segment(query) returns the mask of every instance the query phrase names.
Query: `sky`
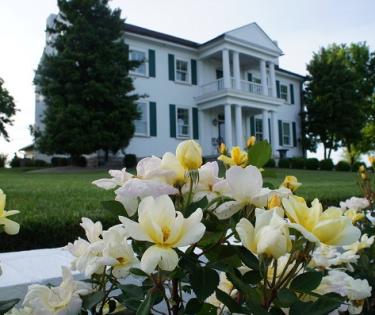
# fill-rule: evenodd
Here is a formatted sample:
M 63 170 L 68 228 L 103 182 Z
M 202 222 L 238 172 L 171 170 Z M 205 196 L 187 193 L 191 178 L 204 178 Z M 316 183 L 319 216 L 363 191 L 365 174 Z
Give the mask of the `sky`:
M 364 41 L 375 51 L 375 0 L 316 0 L 312 1 L 302 0 L 203 0 L 114 0 L 109 2 L 112 8 L 121 8 L 123 17 L 130 23 L 198 42 L 203 42 L 227 31 L 254 21 L 273 39 L 277 41 L 285 55 L 280 58 L 280 67 L 302 74 L 306 74 L 306 65 L 318 49 L 331 43 L 346 43 Z M 5 86 L 14 98 L 18 109 L 14 125 L 8 128 L 10 136 L 10 143 L 0 139 L 0 153 L 12 154 L 32 142 L 28 126 L 34 123 L 34 87 L 32 83 L 35 70 L 39 62 L 45 42 L 45 24 L 49 13 L 58 13 L 57 0 L 0 0 L 0 76 L 5 80 Z M 336 160 L 340 158 L 340 152 L 334 156 Z

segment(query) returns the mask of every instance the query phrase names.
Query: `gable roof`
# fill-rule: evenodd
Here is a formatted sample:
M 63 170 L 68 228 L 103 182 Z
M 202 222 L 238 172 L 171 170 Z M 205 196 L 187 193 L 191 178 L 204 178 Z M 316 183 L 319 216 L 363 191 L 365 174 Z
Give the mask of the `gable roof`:
M 155 31 L 141 27 L 131 24 L 125 23 L 125 24 L 124 28 L 125 32 L 135 33 L 136 34 L 154 38 L 157 39 L 163 40 L 177 44 L 193 48 L 197 48 L 201 45 L 200 44 L 195 42 L 178 37 L 163 33 Z

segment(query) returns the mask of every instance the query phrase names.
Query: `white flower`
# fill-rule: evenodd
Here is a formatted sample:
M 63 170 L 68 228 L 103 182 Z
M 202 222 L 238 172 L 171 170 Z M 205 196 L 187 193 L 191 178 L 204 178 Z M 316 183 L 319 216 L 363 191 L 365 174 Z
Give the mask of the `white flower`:
M 348 298 L 351 302 L 359 301 L 371 296 L 371 292 L 372 288 L 368 284 L 367 280 L 355 279 L 350 276 L 344 272 L 339 270 L 330 270 L 327 276 L 323 277 L 323 278 L 319 286 L 315 291 L 320 294 L 324 294 L 334 292 Z M 355 310 L 358 311 L 358 308 Z M 349 309 L 350 312 L 350 306 Z M 351 309 L 354 310 L 354 308 Z
M 255 167 L 250 165 L 245 168 L 238 166 L 233 166 L 226 171 L 226 179 L 217 183 L 213 189 L 229 197 L 234 199 L 234 201 L 225 202 L 218 207 L 215 211 L 215 213 L 219 219 L 226 219 L 230 217 L 246 206 L 252 204 L 259 206 L 265 206 L 258 203 L 259 195 L 261 197 L 263 180 L 260 171 Z
M 20 225 L 16 222 L 7 218 L 8 217 L 19 213 L 19 211 L 17 210 L 13 210 L 5 211 L 6 197 L 6 196 L 0 188 L 0 226 L 2 226 L 6 234 L 13 235 L 18 234 L 20 227 Z
M 86 236 L 89 242 L 93 243 L 102 239 L 100 237 L 103 231 L 101 222 L 99 221 L 98 221 L 94 223 L 91 219 L 85 217 L 81 218 L 82 222 L 80 225 L 85 231 Z
M 203 214 L 201 209 L 197 209 L 190 217 L 185 219 L 181 213 L 176 211 L 173 203 L 169 196 L 165 195 L 156 198 L 150 197 L 144 198 L 140 203 L 138 210 L 138 223 L 130 220 L 124 217 L 119 217 L 131 237 L 136 240 L 150 242 L 155 244 L 148 248 L 144 253 L 141 260 L 141 268 L 146 272 L 151 273 L 158 266 L 164 270 L 170 271 L 174 270 L 178 262 L 178 255 L 172 248 L 183 247 L 198 242 L 205 232 L 205 227 L 201 222 Z
M 358 262 L 359 256 L 354 253 L 350 251 L 339 251 L 337 247 L 321 244 L 313 251 L 312 258 L 310 264 L 311 267 L 322 267 L 326 269 L 332 266 L 346 265 L 346 268 L 351 271 L 354 270 L 350 264 Z
M 122 203 L 129 216 L 132 216 L 136 213 L 138 204 L 138 198 L 142 199 L 142 198 L 150 196 L 157 197 L 165 194 L 170 195 L 179 193 L 176 188 L 169 184 L 176 176 L 175 170 L 170 169 L 166 169 L 162 167 L 160 158 L 153 156 L 142 159 L 137 166 L 137 176 L 128 180 L 119 188 L 115 191 L 116 195 L 116 200 Z
M 30 308 L 28 307 L 24 307 L 22 308 L 14 308 L 10 311 L 5 314 L 8 315 L 35 315 L 37 314 L 32 312 L 34 311 Z
M 292 243 L 291 242 L 287 225 L 283 217 L 282 209 L 274 208 L 274 210 L 268 210 L 256 209 L 256 219 L 255 228 L 247 219 L 242 218 L 236 226 L 236 230 L 240 238 L 243 245 L 249 250 L 255 254 L 259 255 L 263 254 L 276 259 L 284 255 L 291 250 Z
M 105 178 L 96 180 L 91 183 L 95 185 L 106 190 L 114 189 L 118 186 L 122 186 L 126 181 L 133 177 L 133 175 L 127 172 L 126 173 L 126 168 L 121 169 L 123 170 L 109 170 L 109 174 L 113 177 L 111 178 Z
M 348 199 L 344 202 L 340 202 L 340 206 L 342 210 L 348 209 L 361 210 L 366 208 L 369 206 L 369 202 L 366 198 L 350 197 L 352 198 Z
M 66 267 L 62 267 L 63 278 L 59 287 L 48 287 L 44 285 L 35 284 L 30 286 L 24 300 L 23 305 L 36 310 L 38 315 L 75 315 L 79 313 L 81 309 L 82 301 L 80 296 L 90 293 L 90 287 L 88 284 L 74 280 L 72 275 Z
M 369 238 L 367 234 L 363 234 L 360 240 L 350 245 L 344 246 L 344 250 L 345 249 L 354 253 L 355 254 L 359 252 L 359 251 L 363 249 L 368 248 L 374 243 L 375 236 L 374 235 Z
M 233 284 L 227 279 L 225 272 L 220 272 L 219 276 L 220 278 L 218 289 L 228 294 L 229 295 L 231 295 L 231 293 L 237 294 L 237 290 L 233 290 L 234 288 Z M 205 302 L 210 304 L 218 308 L 218 312 L 216 313 L 220 314 L 221 308 L 224 307 L 223 303 L 218 300 L 214 291 L 205 301 Z

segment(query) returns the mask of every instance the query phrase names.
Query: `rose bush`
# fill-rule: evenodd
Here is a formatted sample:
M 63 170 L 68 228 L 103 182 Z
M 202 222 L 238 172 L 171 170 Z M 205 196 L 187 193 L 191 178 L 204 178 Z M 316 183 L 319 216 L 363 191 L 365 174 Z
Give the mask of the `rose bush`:
M 266 141 L 257 142 L 251 137 L 245 150 L 235 147 L 228 151 L 224 144 L 219 147 L 220 159 L 226 169 L 224 178 L 219 176 L 219 164 L 215 161 L 202 164 L 202 151 L 199 144 L 192 140 L 181 142 L 175 153 L 167 152 L 160 158 L 154 156 L 141 159 L 136 168 L 136 174 L 127 173 L 126 169 L 109 171 L 111 178 L 99 179 L 93 182 L 97 187 L 114 191 L 114 200 L 104 202 L 105 207 L 119 215 L 119 224 L 104 231 L 101 223 L 83 217 L 81 225 L 87 236 L 65 246 L 74 257 L 71 268 L 87 276 L 87 282 L 74 281 L 69 270 L 63 267 L 63 282 L 57 287 L 31 285 L 21 307 L 13 308 L 18 300 L 0 302 L 0 313 L 37 315 L 62 314 L 228 314 L 327 314 L 331 312 L 347 312 L 354 314 L 370 311 L 373 306 L 371 297 L 373 278 L 366 273 L 374 259 L 367 251 L 373 249 L 374 237 L 365 213 L 367 208 L 373 209 L 373 190 L 366 171 L 360 168 L 360 179 L 366 198 L 346 200 L 337 207 L 324 208 L 316 198 L 309 207 L 303 198 L 295 195 L 301 184 L 295 176 L 287 176 L 278 188 L 264 187 L 262 175 L 263 167 L 271 157 L 271 148 Z M 0 192 L 0 222 L 6 233 L 18 233 L 17 224 L 6 217 L 17 212 L 4 210 L 5 196 Z

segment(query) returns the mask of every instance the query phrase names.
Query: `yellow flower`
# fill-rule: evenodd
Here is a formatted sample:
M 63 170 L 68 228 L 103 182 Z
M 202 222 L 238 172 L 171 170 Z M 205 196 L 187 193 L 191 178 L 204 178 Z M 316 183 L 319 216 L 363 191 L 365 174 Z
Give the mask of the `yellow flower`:
M 202 164 L 202 151 L 201 147 L 198 143 L 193 140 L 188 140 L 181 142 L 177 147 L 176 151 L 176 155 L 177 159 L 183 167 L 187 170 L 194 170 L 199 168 Z
M 236 146 L 232 148 L 231 153 L 231 157 L 226 156 L 224 155 L 220 155 L 217 159 L 223 162 L 223 163 L 231 166 L 235 166 L 235 165 L 239 166 L 246 167 L 248 160 L 248 156 L 247 152 L 241 150 L 239 146 Z
M 295 192 L 302 184 L 298 182 L 297 178 L 294 176 L 286 176 L 283 182 L 280 186 L 281 187 L 285 187 L 289 189 L 293 192 Z
M 223 143 L 221 143 L 218 149 L 219 153 L 223 155 L 226 155 L 227 151 L 226 145 Z
M 203 211 L 199 208 L 192 214 L 188 218 L 184 218 L 181 212 L 175 211 L 175 207 L 171 199 L 167 194 L 156 198 L 150 196 L 145 198 L 140 202 L 138 210 L 138 223 L 121 216 L 119 218 L 124 225 L 125 229 L 134 240 L 146 241 L 154 244 L 145 251 L 141 259 L 141 269 L 148 273 L 153 272 L 158 265 L 162 270 L 171 271 L 175 269 L 178 263 L 178 256 L 174 248 L 187 246 L 198 242 L 202 237 L 205 231 L 205 227 L 201 222 L 203 215 Z
M 20 228 L 19 224 L 7 218 L 9 216 L 14 215 L 20 213 L 18 212 L 20 211 L 16 210 L 5 211 L 6 196 L 0 188 L 0 226 L 3 226 L 5 233 L 12 235 L 18 234 Z
M 288 217 L 291 222 L 289 226 L 299 231 L 308 240 L 312 242 L 320 242 L 327 245 L 340 246 L 351 244 L 358 240 L 361 234 L 360 230 L 356 227 L 352 225 L 351 219 L 343 215 L 341 209 L 332 207 L 323 212 L 322 206 L 316 198 L 312 203 L 312 207 L 308 208 L 305 201 L 302 197 L 290 196 L 287 198 L 283 198 L 282 203 Z
M 369 156 L 368 159 L 371 165 L 374 166 L 375 166 L 375 156 Z
M 361 165 L 359 168 L 359 172 L 362 173 L 366 172 L 366 167 L 365 169 L 364 165 Z
M 256 141 L 256 137 L 254 136 L 250 136 L 247 140 L 247 146 L 248 148 L 254 145 L 255 145 Z
M 276 194 L 272 196 L 268 201 L 268 209 L 271 209 L 276 207 L 280 207 L 281 205 L 281 197 L 278 195 Z
M 184 168 L 173 153 L 169 152 L 168 152 L 163 155 L 160 166 L 162 169 L 169 170 L 174 172 L 175 176 L 171 176 L 167 179 L 167 183 L 171 185 L 178 184 L 182 185 L 185 181 L 185 170 Z
M 255 254 L 259 255 L 263 254 L 269 257 L 272 257 L 276 259 L 284 255 L 291 250 L 292 245 L 287 225 L 283 217 L 283 212 L 281 208 L 269 211 L 267 211 L 260 209 L 256 209 L 256 219 L 255 228 L 247 219 L 242 218 L 236 226 L 236 230 L 244 247 Z
M 360 212 L 358 212 L 354 209 L 349 209 L 343 214 L 348 217 L 352 220 L 352 223 L 354 223 L 361 220 L 365 217 L 364 213 Z

